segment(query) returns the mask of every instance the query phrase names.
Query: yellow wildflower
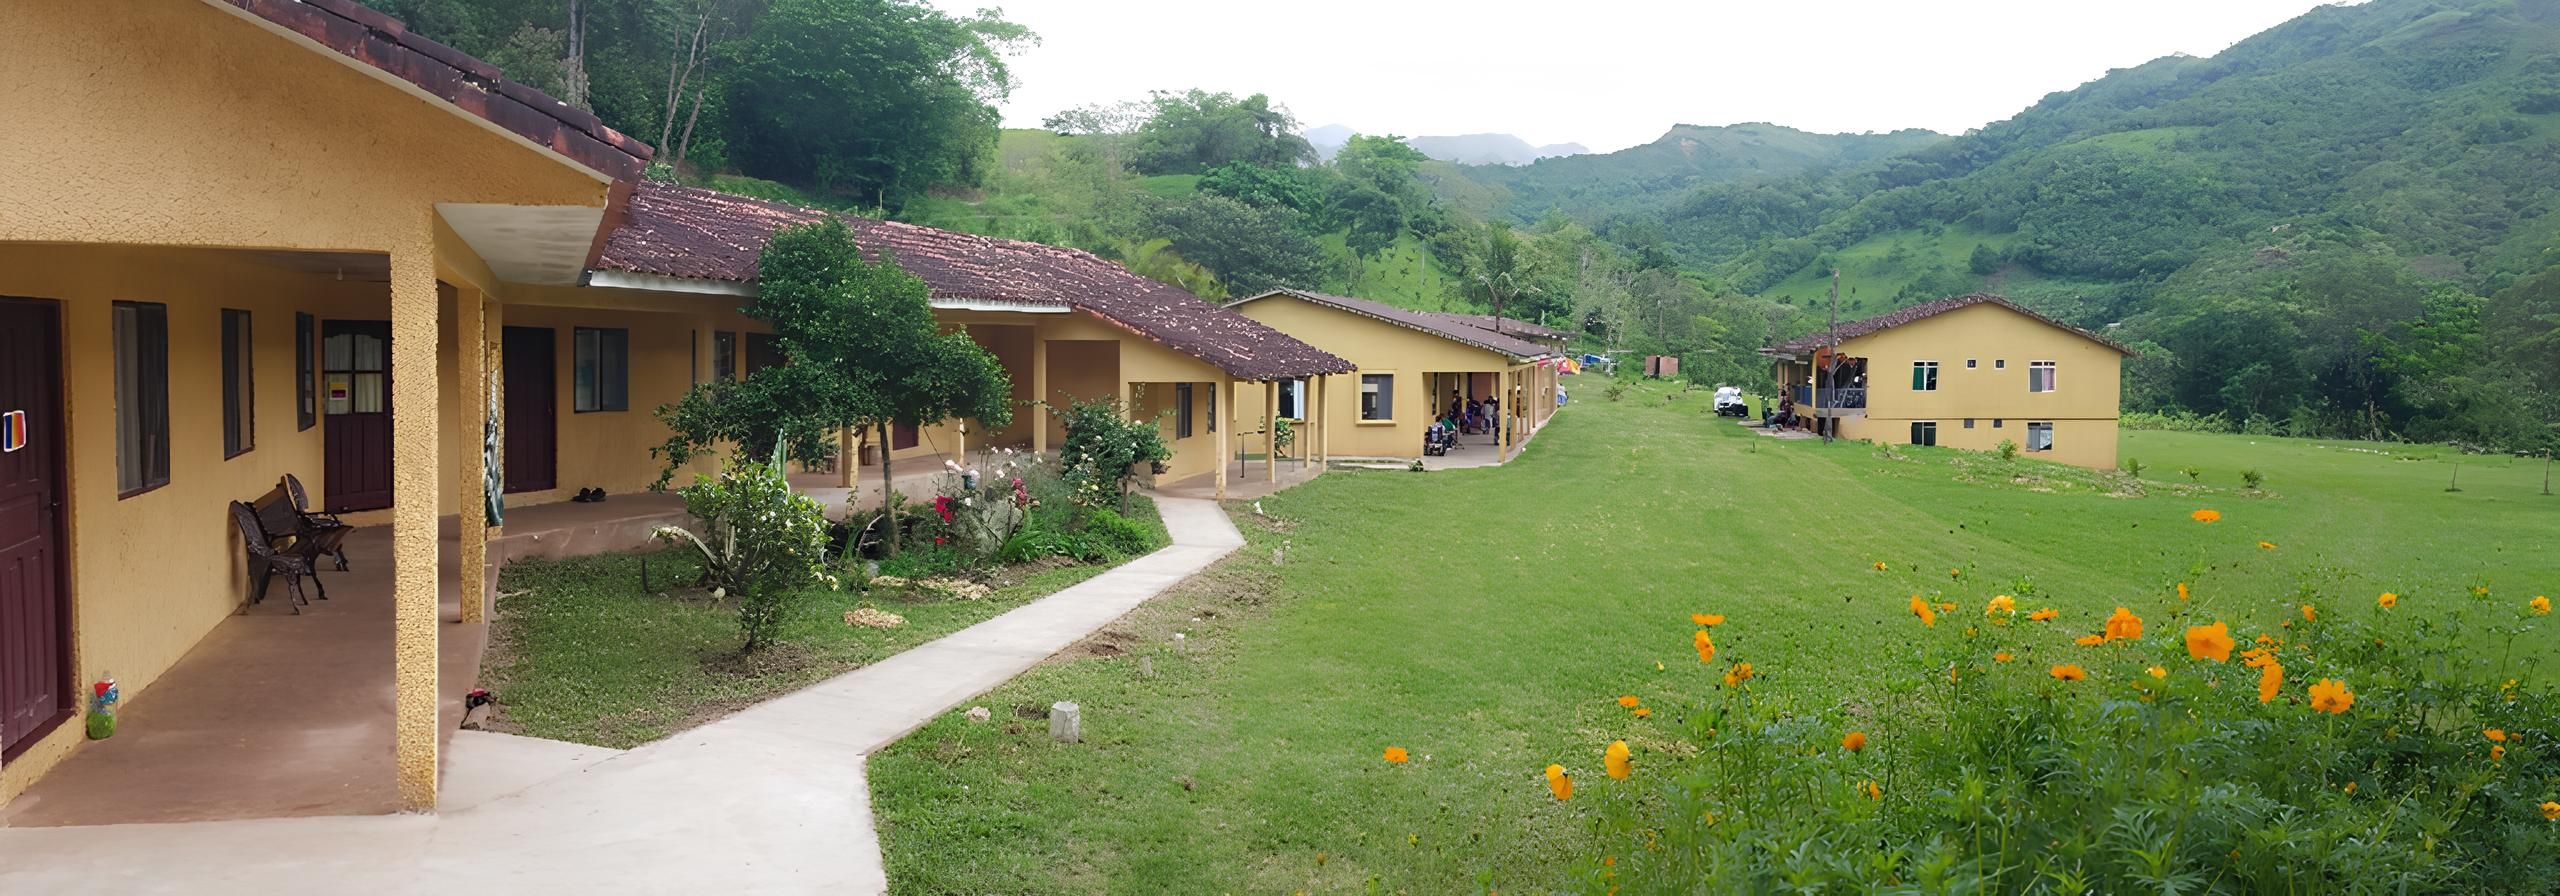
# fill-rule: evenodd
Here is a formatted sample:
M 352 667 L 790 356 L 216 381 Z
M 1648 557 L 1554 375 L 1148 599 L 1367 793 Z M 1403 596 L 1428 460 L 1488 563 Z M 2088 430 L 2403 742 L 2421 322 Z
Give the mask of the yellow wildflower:
M 2163 667 L 2155 665 L 2147 668 L 2146 672 L 2156 679 L 2164 680 L 2168 673 Z
M 1550 764 L 1545 770 L 1545 777 L 1552 792 L 1557 800 L 1562 801 L 1571 799 L 1573 787 L 1571 778 L 1566 775 L 1562 766 L 1558 764 Z
M 1888 568 L 1888 564 L 1883 561 L 1877 561 L 1873 564 L 1873 568 L 1877 571 L 1886 571 Z
M 2094 634 L 2082 636 L 2074 641 L 2081 646 L 2096 646 L 2105 643 L 2105 638 L 2103 635 Z
M 2493 742 L 2504 742 L 2508 740 L 2508 734 L 2501 729 L 2492 728 L 2486 729 L 2482 732 L 2485 738 Z
M 2535 615 L 2548 615 L 2551 611 L 2552 603 L 2548 597 L 2543 595 L 2537 595 L 2528 602 L 2528 606 Z
M 2261 674 L 2259 685 L 2259 698 L 2262 704 L 2272 702 L 2280 693 L 2284 676 L 2284 670 L 2280 663 L 2269 660 L 2259 666 Z
M 2399 597 L 2396 593 L 2388 592 L 2383 592 L 2377 600 L 2377 605 L 2384 609 L 2391 609 L 2397 606 Z
M 1933 627 L 1936 615 L 1929 603 L 1917 595 L 1913 595 L 1909 602 L 1909 608 L 1911 612 L 1927 625 Z
M 1733 664 L 1723 676 L 1723 683 L 1728 687 L 1736 686 L 1754 676 L 1754 670 L 1751 664 L 1747 662 Z
M 1881 791 L 1879 785 L 1871 779 L 1860 785 L 1859 791 L 1872 801 L 1881 801 Z
M 1604 766 L 1609 777 L 1615 780 L 1626 780 L 1631 774 L 1630 751 L 1625 741 L 1620 740 L 1610 743 L 1604 753 Z
M 1717 649 L 1706 629 L 1699 629 L 1694 634 L 1693 640 L 1694 646 L 1701 662 L 1706 663 L 1712 662 Z
M 2504 745 L 2493 745 L 2490 750 L 2490 758 L 2495 762 L 2502 762 L 2506 749 Z
M 2188 583 L 2182 582 L 2176 583 L 2176 592 L 2179 600 L 2183 602 L 2189 600 L 2190 596 L 2190 589 Z
M 1635 695 L 1630 694 L 1620 696 L 1617 700 L 1618 705 L 1629 708 L 1634 708 L 1640 705 L 1640 699 Z
M 1648 718 L 1652 713 L 1651 708 L 1639 707 L 1634 709 L 1632 713 L 1635 718 Z
M 1861 731 L 1853 731 L 1846 734 L 1841 741 L 1842 748 L 1853 753 L 1862 751 L 1867 742 L 1867 736 Z
M 2142 634 L 2143 621 L 2126 607 L 2118 606 L 2104 624 L 2104 632 L 2105 640 L 2110 641 L 2121 639 L 2139 639 Z
M 2004 651 L 1994 653 L 1993 659 L 1997 662 L 2006 663 L 2011 661 L 2014 657 L 2010 652 Z
M 1711 627 L 1719 625 L 1725 621 L 1726 617 L 1721 614 L 1715 614 L 1693 613 L 1691 617 L 1693 623 L 1700 626 Z
M 1409 759 L 1408 751 L 1404 748 L 1395 746 L 1385 748 L 1383 756 L 1385 762 L 1400 764 L 1406 763 Z
M 2200 509 L 2191 513 L 2191 518 L 2202 523 L 2212 523 L 2218 521 L 2221 517 L 2218 511 L 2210 509 Z
M 2277 547 L 2274 543 L 2262 540 L 2256 544 L 2263 550 L 2273 550 Z
M 2051 621 L 2059 617 L 2058 611 L 2052 608 L 2044 608 L 2030 613 L 2028 617 L 2031 621 Z
M 2300 606 L 2300 612 L 2305 622 L 2312 622 L 2316 621 L 2316 611 L 2313 605 L 2307 603 Z
M 2235 643 L 2230 634 L 2226 623 L 2218 620 L 2210 625 L 2190 627 L 2186 633 L 2186 645 L 2192 659 L 2209 659 L 2216 662 L 2227 662 Z
M 2055 665 L 2049 670 L 2049 674 L 2056 679 L 2064 681 L 2073 681 L 2084 680 L 2087 676 L 2083 668 L 2075 664 Z
M 2560 802 L 2545 801 L 2539 808 L 2542 815 L 2547 821 L 2560 821 Z
M 1985 615 L 2014 615 L 2016 611 L 2015 600 L 2011 595 L 1997 595 L 1990 600 L 1986 608 Z
M 2308 691 L 2313 709 L 2334 714 L 2344 714 L 2352 705 L 2355 695 L 2341 682 L 2325 678 L 2309 687 Z

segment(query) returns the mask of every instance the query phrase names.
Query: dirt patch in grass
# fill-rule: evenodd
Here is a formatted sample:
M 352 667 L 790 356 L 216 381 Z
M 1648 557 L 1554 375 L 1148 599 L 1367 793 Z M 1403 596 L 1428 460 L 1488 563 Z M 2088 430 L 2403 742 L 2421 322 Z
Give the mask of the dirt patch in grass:
M 799 643 L 781 642 L 768 645 L 756 651 L 731 650 L 715 652 L 703 657 L 702 669 L 708 674 L 738 677 L 760 677 L 790 675 L 802 672 L 819 662 L 819 657 L 809 648 Z

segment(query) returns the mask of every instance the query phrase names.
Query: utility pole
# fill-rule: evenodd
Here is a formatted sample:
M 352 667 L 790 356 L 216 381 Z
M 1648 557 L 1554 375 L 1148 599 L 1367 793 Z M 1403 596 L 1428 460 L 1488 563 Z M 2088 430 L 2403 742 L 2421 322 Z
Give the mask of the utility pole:
M 1827 330 L 1829 347 L 1829 358 L 1824 367 L 1829 369 L 1816 373 L 1815 397 L 1819 396 L 1819 381 L 1821 374 L 1836 371 L 1839 365 L 1837 354 L 1838 347 L 1837 322 L 1840 270 L 1834 267 L 1829 297 L 1829 317 Z M 1822 428 L 1823 439 L 1827 445 L 1832 439 L 1837 416 L 1823 413 L 1820 404 L 1816 402 L 1816 424 Z

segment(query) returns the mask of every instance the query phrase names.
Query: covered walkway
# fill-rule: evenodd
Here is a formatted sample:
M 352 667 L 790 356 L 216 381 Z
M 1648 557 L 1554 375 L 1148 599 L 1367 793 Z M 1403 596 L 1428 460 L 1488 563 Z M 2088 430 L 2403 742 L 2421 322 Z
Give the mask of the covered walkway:
M 390 526 L 360 528 L 346 542 L 351 571 L 321 573 L 329 595 L 292 614 L 280 582 L 271 587 L 268 599 L 222 621 L 147 690 L 121 707 L 118 733 L 109 740 L 90 742 L 0 812 L 0 827 L 153 823 L 302 816 L 387 814 L 404 808 L 394 773 L 392 640 L 394 636 Z M 491 565 L 532 557 L 562 557 L 642 547 L 656 526 L 684 519 L 681 503 L 673 496 L 642 493 L 595 503 L 561 503 L 509 510 L 505 536 L 490 541 Z M 440 538 L 438 672 L 439 738 L 448 742 L 461 720 L 463 696 L 474 686 L 487 635 L 485 623 L 461 623 L 458 525 L 447 517 Z

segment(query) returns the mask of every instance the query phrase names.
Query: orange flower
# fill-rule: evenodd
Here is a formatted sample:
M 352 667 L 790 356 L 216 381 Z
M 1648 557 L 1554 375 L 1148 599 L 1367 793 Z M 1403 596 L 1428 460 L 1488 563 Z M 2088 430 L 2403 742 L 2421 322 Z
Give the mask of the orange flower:
M 2312 622 L 2316 621 L 2316 611 L 2313 605 L 2307 603 L 2300 606 L 2300 612 L 2305 622 Z
M 1910 598 L 1909 607 L 1911 612 L 1927 625 L 1933 627 L 1936 615 L 1929 603 L 1916 594 Z
M 1604 752 L 1604 767 L 1608 776 L 1614 780 L 1626 780 L 1631 774 L 1630 751 L 1625 741 L 1620 740 L 1610 743 Z
M 2176 583 L 2176 592 L 2180 601 L 2187 601 L 2190 597 L 2190 591 L 2188 583 L 2182 582 Z
M 2146 673 L 2159 680 L 2164 680 L 2168 673 L 2163 667 L 2155 665 L 2147 668 Z
M 1384 750 L 1384 760 L 1390 763 L 1401 764 L 1406 763 L 1409 759 L 1408 751 L 1404 748 L 1391 745 Z
M 2226 623 L 2218 620 L 2210 625 L 2191 627 L 2186 631 L 2186 645 L 2192 659 L 2209 659 L 2216 662 L 2227 662 L 2235 643 L 2230 634 Z
M 1874 569 L 1878 571 L 1884 571 L 1888 569 L 1888 565 L 1883 561 L 1876 561 L 1873 565 Z
M 2266 665 L 2275 661 L 2274 656 L 2274 651 L 2263 648 L 2251 648 L 2241 651 L 2244 665 L 2251 668 L 2262 668 Z
M 2009 662 L 2014 658 L 2012 653 L 2005 651 L 1995 653 L 1993 657 L 1995 661 L 2003 663 Z
M 1951 578 L 1960 578 L 1962 572 L 1961 568 L 1952 568 L 1949 570 Z
M 1550 764 L 1545 770 L 1545 776 L 1548 784 L 1556 799 L 1560 801 L 1569 800 L 1572 794 L 1573 787 L 1571 778 L 1566 774 L 1560 764 Z
M 1716 647 L 1707 631 L 1701 628 L 1695 632 L 1693 638 L 1694 646 L 1702 663 L 1708 663 L 1712 661 L 1716 651 Z
M 2384 609 L 2391 609 L 2397 606 L 2399 598 L 2396 593 L 2388 592 L 2383 592 L 2377 600 L 2377 605 Z
M 2324 678 L 2308 688 L 2312 708 L 2319 711 L 2335 714 L 2342 714 L 2352 707 L 2354 695 L 2342 682 Z
M 1879 785 L 1871 779 L 1862 784 L 1857 790 L 1872 801 L 1881 801 L 1881 791 Z
M 2490 593 L 2490 589 L 2485 586 L 2474 586 L 2470 589 L 2474 595 L 2480 597 L 2487 597 Z
M 1647 718 L 1653 713 L 1650 708 L 1639 707 L 1633 710 L 1633 716 L 1637 718 Z
M 1733 687 L 1753 677 L 1755 673 L 1751 664 L 1746 662 L 1733 664 L 1724 675 L 1723 682 L 1727 687 Z
M 2539 808 L 2542 815 L 2546 821 L 2560 821 L 2560 802 L 2545 801 Z
M 2031 621 L 2051 621 L 2059 617 L 2058 611 L 2052 608 L 2043 608 L 2030 613 L 2028 617 Z
M 2271 703 L 2280 693 L 2284 677 L 2284 669 L 2280 664 L 2270 659 L 2259 665 L 2261 675 L 2259 683 L 2259 698 L 2261 703 Z
M 2009 595 L 1997 595 L 1989 601 L 1984 615 L 2014 615 L 2016 611 L 2014 598 Z
M 2274 543 L 2266 541 L 2261 541 L 2256 544 L 2263 550 L 2273 550 L 2277 547 Z
M 2506 749 L 2503 745 L 2493 745 L 2490 751 L 2490 758 L 2495 762 L 2502 762 Z
M 1694 613 L 1691 617 L 1693 623 L 1700 626 L 1711 627 L 1719 625 L 1725 621 L 1726 617 L 1720 614 L 1712 614 Z
M 2075 640 L 2075 643 L 2081 646 L 2096 646 L 2105 643 L 2106 638 L 2102 635 L 2093 634 L 2083 636 Z
M 1617 698 L 1618 705 L 1629 708 L 1634 708 L 1640 705 L 1640 700 L 1636 695 L 1628 694 Z
M 2074 681 L 2083 680 L 2088 676 L 2083 668 L 2075 664 L 2066 664 L 2051 667 L 2049 673 L 2053 678 L 2064 681 Z
M 2200 509 L 2191 513 L 2191 518 L 2202 523 L 2212 523 L 2218 521 L 2221 517 L 2218 511 L 2210 509 Z
M 2508 738 L 2508 734 L 2501 729 L 2492 728 L 2483 730 L 2484 737 L 2493 742 L 2505 742 Z
M 1867 736 L 1861 731 L 1853 731 L 1846 734 L 1841 741 L 1842 748 L 1853 753 L 1862 751 L 1867 742 Z
M 2543 595 L 2537 595 L 2528 602 L 2528 606 L 2535 615 L 2548 615 L 2551 611 L 2552 603 L 2548 597 Z
M 2121 639 L 2140 639 L 2144 622 L 2127 608 L 2119 606 L 2104 624 L 2104 632 L 2105 640 L 2110 641 Z

